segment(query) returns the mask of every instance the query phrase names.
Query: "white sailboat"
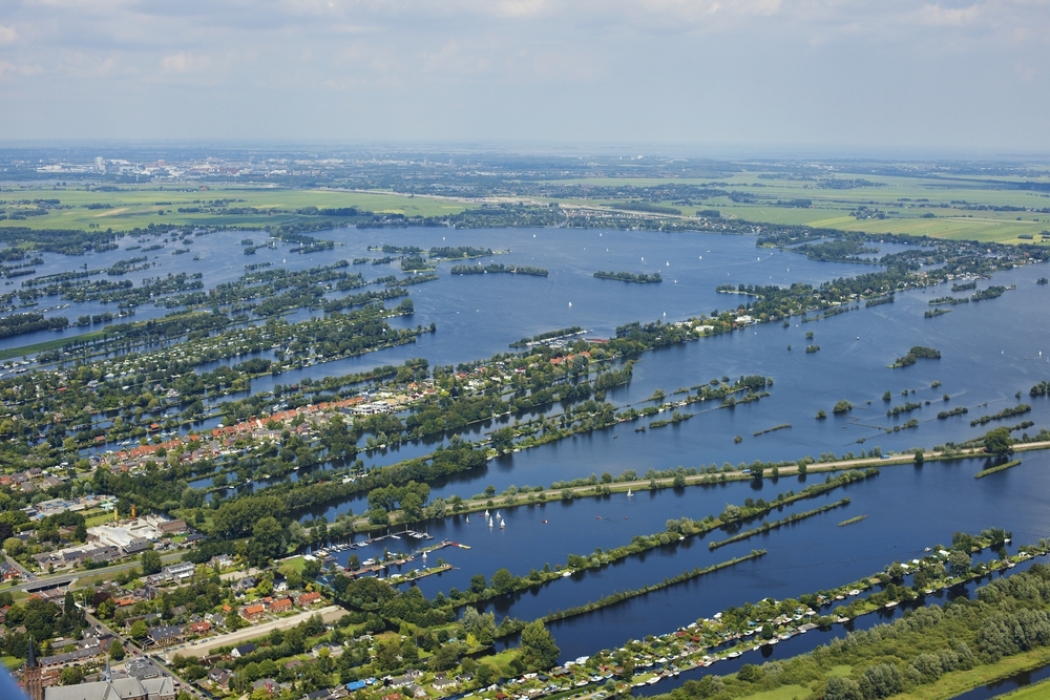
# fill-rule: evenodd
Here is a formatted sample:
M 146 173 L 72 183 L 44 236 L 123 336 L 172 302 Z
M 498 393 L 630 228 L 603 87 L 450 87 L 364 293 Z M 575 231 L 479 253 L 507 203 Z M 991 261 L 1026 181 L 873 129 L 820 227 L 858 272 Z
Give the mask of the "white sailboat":
M 631 489 L 629 488 L 627 495 L 627 497 L 633 497 L 633 493 Z
M 483 514 L 485 518 L 489 518 L 489 511 L 486 509 Z
M 500 522 L 499 529 L 505 529 L 505 521 L 501 519 Z
M 488 521 L 488 525 L 490 529 L 493 527 L 493 520 L 490 518 Z
M 465 520 L 466 524 L 470 524 L 470 522 L 469 515 L 465 517 Z

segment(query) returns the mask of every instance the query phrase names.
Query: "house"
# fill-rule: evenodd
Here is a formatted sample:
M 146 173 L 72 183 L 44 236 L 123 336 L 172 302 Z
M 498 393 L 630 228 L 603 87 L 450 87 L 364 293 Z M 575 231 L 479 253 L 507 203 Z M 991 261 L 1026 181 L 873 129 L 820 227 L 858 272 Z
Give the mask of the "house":
M 263 615 L 265 611 L 265 607 L 261 604 L 254 604 L 243 607 L 242 615 L 246 620 L 253 621 L 257 619 Z
M 419 685 L 414 683 L 407 686 L 404 690 L 404 692 L 417 699 L 426 698 L 426 691 Z
M 75 663 L 80 663 L 104 654 L 113 638 L 107 635 L 99 639 L 90 639 L 84 642 L 78 643 L 76 649 L 55 655 L 39 658 L 38 663 L 44 668 L 60 667 Z
M 252 643 L 248 643 L 238 646 L 231 650 L 231 656 L 235 658 L 240 658 L 249 654 L 256 650 L 256 646 Z
M 270 602 L 269 607 L 270 612 L 275 613 L 280 613 L 289 612 L 292 608 L 293 604 L 291 598 L 280 598 Z
M 212 624 L 206 620 L 202 620 L 191 623 L 187 628 L 187 631 L 191 634 L 195 634 L 200 635 L 208 633 L 211 630 Z
M 172 580 L 178 582 L 191 578 L 195 570 L 195 565 L 191 562 L 182 562 L 182 563 L 171 565 L 164 568 L 161 573 L 166 579 Z
M 209 562 L 209 566 L 214 567 L 218 566 L 219 570 L 233 567 L 235 563 L 235 559 L 231 555 L 222 554 L 213 557 Z
M 245 576 L 237 581 L 233 586 L 234 590 L 238 592 L 244 592 L 255 587 L 256 585 L 256 581 L 254 577 L 250 576 Z
M 390 687 L 397 688 L 405 688 L 415 683 L 422 678 L 423 674 L 418 670 L 410 669 L 403 675 L 398 677 L 392 678 L 389 682 Z
M 321 601 L 321 594 L 318 592 L 301 593 L 296 599 L 296 604 L 300 607 L 307 607 L 315 604 Z
M 212 684 L 213 686 L 222 688 L 229 689 L 230 681 L 233 674 L 228 670 L 217 667 L 213 667 L 208 675 L 208 679 Z
M 339 657 L 343 654 L 344 650 L 342 646 L 335 644 L 320 644 L 312 648 L 311 653 L 315 658 L 320 657 L 323 651 L 327 649 L 330 657 L 333 658 Z
M 15 567 L 5 561 L 0 561 L 0 581 L 6 582 L 20 577 L 21 575 L 20 571 Z
M 438 678 L 433 681 L 432 686 L 434 690 L 440 693 L 446 693 L 455 688 L 458 684 L 456 680 L 448 678 Z
M 150 628 L 149 633 L 149 637 L 155 645 L 162 646 L 166 646 L 176 641 L 182 636 L 183 630 L 181 626 L 175 625 L 166 625 Z

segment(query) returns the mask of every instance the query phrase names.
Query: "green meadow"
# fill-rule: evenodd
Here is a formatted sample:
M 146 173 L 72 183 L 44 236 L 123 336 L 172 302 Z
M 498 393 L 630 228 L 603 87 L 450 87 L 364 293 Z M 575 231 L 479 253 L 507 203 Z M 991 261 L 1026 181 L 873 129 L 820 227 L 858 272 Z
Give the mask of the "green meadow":
M 661 200 L 650 203 L 680 209 L 686 216 L 703 209 L 717 209 L 724 215 L 761 223 L 808 226 L 874 233 L 892 233 L 1007 243 L 1040 242 L 1040 232 L 1050 231 L 1050 214 L 1036 211 L 999 211 L 976 209 L 972 207 L 1019 207 L 1036 210 L 1050 208 L 1050 193 L 1016 189 L 1018 178 L 931 177 L 896 177 L 820 172 L 819 176 L 839 181 L 862 179 L 874 184 L 846 189 L 820 188 L 817 180 L 779 179 L 773 174 L 757 170 L 715 178 L 595 178 L 557 182 L 564 185 L 584 184 L 600 187 L 630 186 L 640 188 L 671 184 L 705 186 L 728 191 L 737 195 L 735 199 L 725 196 L 694 200 L 688 206 L 681 201 Z M 591 206 L 629 201 L 605 197 L 589 201 L 580 199 L 562 200 L 568 204 Z M 863 207 L 881 212 L 885 218 L 857 218 L 853 214 Z M 777 205 L 791 200 L 810 200 L 810 207 L 799 207 Z M 1028 178 L 1029 182 L 1050 183 L 1050 177 L 1041 175 Z M 753 201 L 740 201 L 744 194 Z
M 1041 242 L 1041 232 L 1050 230 L 1050 214 L 1033 211 L 995 211 L 973 207 L 1018 207 L 1035 210 L 1050 208 L 1050 193 L 1017 189 L 1018 178 L 934 177 L 860 175 L 819 170 L 813 176 L 838 181 L 862 179 L 873 184 L 845 189 L 823 188 L 819 179 L 795 179 L 758 169 L 711 178 L 621 177 L 553 181 L 549 184 L 619 187 L 630 185 L 639 192 L 632 199 L 645 198 L 645 187 L 673 184 L 718 188 L 734 195 L 682 201 L 661 200 L 650 203 L 680 209 L 685 217 L 704 209 L 718 209 L 723 215 L 761 223 L 810 226 L 880 234 L 891 233 L 1008 243 Z M 184 226 L 221 226 L 257 228 L 319 219 L 295 212 L 306 207 L 329 208 L 355 207 L 359 210 L 413 216 L 438 216 L 454 214 L 479 206 L 477 202 L 443 197 L 398 194 L 381 191 L 357 192 L 320 189 L 232 186 L 199 188 L 152 185 L 122 185 L 118 191 L 98 191 L 74 187 L 20 186 L 0 192 L 0 208 L 10 213 L 33 207 L 32 199 L 58 199 L 62 203 L 44 215 L 0 220 L 0 226 L 123 231 L 163 223 Z M 520 198 L 539 203 L 592 206 L 624 203 L 631 200 L 594 194 L 595 199 L 530 197 L 526 185 Z M 179 208 L 207 208 L 215 200 L 224 200 L 226 209 L 221 212 L 178 212 Z M 859 218 L 853 214 L 863 208 L 878 211 L 883 218 Z M 1035 173 L 1028 182 L 1050 183 L 1050 176 Z M 807 199 L 811 205 L 803 207 L 776 204 Z
M 42 199 L 59 199 L 62 206 L 50 210 L 46 215 L 0 220 L 0 226 L 22 226 L 38 229 L 110 229 L 122 231 L 163 223 L 179 225 L 253 227 L 280 225 L 307 219 L 295 210 L 312 206 L 320 208 L 341 208 L 356 207 L 361 210 L 410 216 L 437 216 L 460 213 L 468 204 L 449 199 L 371 192 L 365 193 L 322 190 L 299 190 L 276 188 L 225 187 L 202 189 L 153 186 L 121 186 L 120 191 L 92 191 L 70 188 L 23 188 L 5 189 L 0 195 L 0 207 L 10 212 L 35 205 L 18 203 L 25 200 Z M 179 212 L 179 208 L 203 208 L 215 200 L 226 200 L 229 209 L 258 209 L 262 212 L 229 213 Z M 104 208 L 86 208 L 100 203 Z

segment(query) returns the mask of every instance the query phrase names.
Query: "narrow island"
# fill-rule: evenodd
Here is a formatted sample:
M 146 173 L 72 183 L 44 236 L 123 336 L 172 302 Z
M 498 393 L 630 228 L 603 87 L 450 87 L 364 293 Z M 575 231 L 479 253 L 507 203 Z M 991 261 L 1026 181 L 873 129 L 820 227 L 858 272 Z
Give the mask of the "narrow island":
M 549 273 L 548 269 L 530 266 L 521 266 L 497 264 L 493 263 L 485 266 L 479 265 L 474 266 L 470 265 L 454 265 L 449 272 L 454 275 L 468 275 L 505 273 L 546 277 Z
M 913 346 L 905 356 L 897 358 L 890 368 L 903 368 L 915 364 L 918 359 L 940 359 L 941 355 L 940 351 L 936 349 L 922 346 Z
M 625 272 L 597 271 L 593 276 L 599 279 L 617 280 L 619 281 L 644 284 L 649 283 L 658 283 L 662 282 L 662 276 L 658 273 L 649 274 Z

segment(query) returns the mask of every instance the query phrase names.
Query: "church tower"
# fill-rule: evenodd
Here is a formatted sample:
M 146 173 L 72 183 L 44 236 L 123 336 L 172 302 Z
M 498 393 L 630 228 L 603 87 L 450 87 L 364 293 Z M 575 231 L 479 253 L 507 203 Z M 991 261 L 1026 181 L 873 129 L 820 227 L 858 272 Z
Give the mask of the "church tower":
M 33 639 L 30 635 L 29 642 L 27 661 L 24 668 L 23 677 L 23 686 L 30 700 L 43 700 L 44 695 L 41 676 L 42 670 L 37 662 Z

